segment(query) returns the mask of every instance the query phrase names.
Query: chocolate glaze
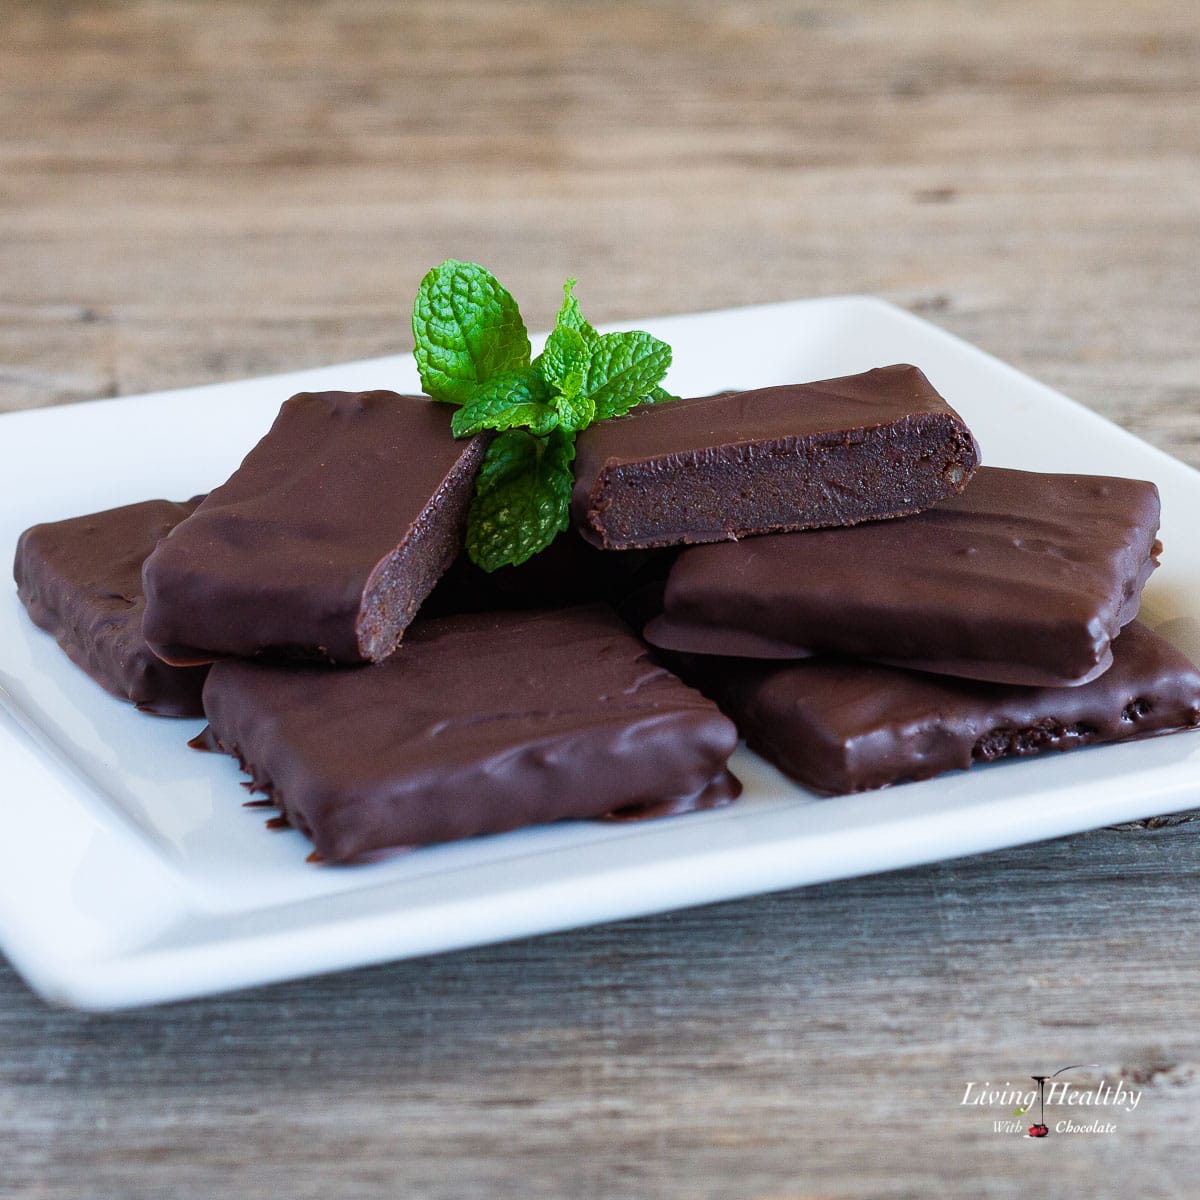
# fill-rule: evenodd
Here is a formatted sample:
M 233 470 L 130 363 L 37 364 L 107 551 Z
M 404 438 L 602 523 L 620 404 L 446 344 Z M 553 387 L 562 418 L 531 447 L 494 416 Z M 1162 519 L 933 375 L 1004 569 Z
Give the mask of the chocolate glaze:
M 1152 483 L 1108 477 L 1048 474 L 983 467 L 962 493 L 912 518 L 685 549 L 675 561 L 666 584 L 662 614 L 646 624 L 645 637 L 658 646 L 679 651 L 770 658 L 796 658 L 817 651 L 881 660 L 928 671 L 1024 685 L 1068 686 L 1096 677 L 1111 664 L 1111 639 L 1137 614 L 1143 585 L 1156 564 L 1159 497 Z
M 843 378 L 637 407 L 627 416 L 595 424 L 578 436 L 572 509 L 573 522 L 585 538 L 607 549 L 704 543 L 772 532 L 849 524 L 916 512 L 962 489 L 978 465 L 978 448 L 968 428 L 915 366 L 894 365 Z
M 714 705 L 655 662 L 614 613 L 599 605 L 554 611 L 468 615 L 419 621 L 410 628 L 401 653 L 378 665 L 337 669 L 229 661 L 214 665 L 204 693 L 210 741 L 234 756 L 290 823 L 311 837 L 321 858 L 342 863 L 387 847 L 433 843 L 560 819 L 682 811 L 728 803 L 741 791 L 725 764 L 738 739 L 734 726 Z
M 450 410 L 423 398 L 378 392 L 299 394 L 285 403 L 271 429 L 232 476 L 158 547 L 144 566 L 146 639 L 165 660 L 181 663 L 266 654 L 349 662 L 381 659 L 392 653 L 420 604 L 458 552 L 475 475 L 486 449 L 486 435 L 458 442 L 450 436 Z
M 157 499 L 62 521 L 36 525 L 23 533 L 17 544 L 14 569 L 19 595 L 34 622 L 52 634 L 69 658 L 108 691 L 155 715 L 190 717 L 202 714 L 201 691 L 207 668 L 175 668 L 161 661 L 150 649 L 141 633 L 145 603 L 141 585 L 142 564 L 157 542 L 194 510 L 200 498 L 181 503 Z
M 809 789 L 825 794 L 843 794 L 922 778 L 996 759 L 1146 737 L 1200 725 L 1200 672 L 1170 644 L 1139 623 L 1132 622 L 1113 645 L 1113 667 L 1093 682 L 1073 688 L 1027 688 L 937 676 L 880 665 L 824 657 L 789 663 L 689 656 L 681 669 L 709 693 L 736 722 L 751 747 Z

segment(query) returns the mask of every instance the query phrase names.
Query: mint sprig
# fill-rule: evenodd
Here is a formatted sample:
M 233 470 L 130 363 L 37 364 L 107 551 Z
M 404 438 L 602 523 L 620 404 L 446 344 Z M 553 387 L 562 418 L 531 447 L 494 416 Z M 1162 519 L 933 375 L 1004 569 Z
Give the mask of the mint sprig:
M 514 298 L 483 266 L 451 259 L 430 271 L 419 286 L 412 317 L 416 361 L 424 390 L 435 400 L 456 405 L 451 428 L 456 438 L 496 431 L 477 479 L 467 525 L 467 549 L 472 560 L 486 571 L 519 564 L 546 547 L 568 525 L 575 435 L 596 421 L 622 415 L 640 403 L 660 403 L 676 398 L 660 386 L 671 361 L 671 347 L 643 331 L 599 334 L 583 316 L 574 294 L 575 279 L 565 281 L 563 303 L 542 353 L 532 360 L 528 334 Z

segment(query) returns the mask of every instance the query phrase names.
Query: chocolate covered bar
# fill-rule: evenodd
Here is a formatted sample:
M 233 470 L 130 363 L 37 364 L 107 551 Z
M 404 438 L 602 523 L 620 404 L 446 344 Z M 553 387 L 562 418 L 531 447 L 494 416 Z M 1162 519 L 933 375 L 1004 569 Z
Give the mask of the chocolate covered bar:
M 749 746 L 806 787 L 823 794 L 842 794 L 931 777 L 982 762 L 1139 738 L 1192 728 L 1200 724 L 1200 671 L 1165 640 L 1135 620 L 1113 645 L 1113 666 L 1093 682 L 1074 688 L 1027 688 L 958 679 L 843 659 L 817 658 L 787 663 L 690 657 L 684 670 L 735 720 Z
M 202 714 L 201 691 L 207 668 L 175 668 L 161 661 L 148 647 L 141 631 L 145 604 L 141 582 L 142 564 L 159 540 L 194 510 L 199 498 L 183 503 L 152 500 L 66 520 L 36 525 L 21 534 L 13 567 L 19 595 L 35 624 L 51 633 L 69 658 L 109 692 L 157 715 L 186 717 Z
M 234 755 L 287 821 L 310 837 L 322 859 L 342 863 L 384 848 L 440 842 L 566 818 L 671 814 L 728 803 L 741 791 L 725 764 L 737 741 L 736 729 L 717 707 L 656 663 L 612 611 L 599 605 L 535 613 L 478 614 L 419 621 L 410 628 L 402 651 L 380 665 L 339 669 L 230 661 L 214 665 L 204 692 L 209 745 Z
M 982 467 L 964 492 L 918 515 L 905 519 L 684 549 L 669 571 L 661 614 L 646 624 L 645 637 L 660 647 L 682 651 L 767 658 L 796 658 L 812 652 L 831 652 L 964 677 L 1025 685 L 1068 686 L 1094 678 L 1110 666 L 1112 638 L 1137 614 L 1143 585 L 1156 564 L 1159 497 L 1152 483 L 1108 477 L 1050 474 Z
M 963 489 L 977 466 L 978 448 L 967 426 L 915 366 L 895 365 L 855 375 L 813 383 L 722 394 L 635 408 L 629 415 L 595 424 L 578 436 L 571 512 L 576 527 L 584 537 L 607 550 L 713 542 L 757 534 L 842 525 L 915 513 Z
M 458 442 L 451 437 L 449 409 L 421 398 L 376 392 L 299 394 L 285 403 L 272 427 L 233 474 L 157 547 L 144 566 L 146 638 L 167 662 L 191 663 L 229 656 L 279 655 L 344 662 L 379 661 L 393 652 L 420 604 L 459 551 L 474 479 L 487 447 L 486 434 Z

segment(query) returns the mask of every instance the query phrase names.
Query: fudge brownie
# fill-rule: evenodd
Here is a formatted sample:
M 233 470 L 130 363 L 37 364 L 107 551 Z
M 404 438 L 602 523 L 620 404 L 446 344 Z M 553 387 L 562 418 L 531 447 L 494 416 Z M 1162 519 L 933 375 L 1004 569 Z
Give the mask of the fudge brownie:
M 608 550 L 721 541 L 749 535 L 855 523 L 915 513 L 964 488 L 978 464 L 978 448 L 970 430 L 915 366 L 894 365 L 839 379 L 709 396 L 635 408 L 630 414 L 591 426 L 577 438 L 572 518 L 583 537 Z
M 749 746 L 806 787 L 823 794 L 843 794 L 929 777 L 977 763 L 1139 738 L 1192 728 L 1200 724 L 1200 671 L 1165 640 L 1135 620 L 1114 643 L 1112 668 L 1087 685 L 1065 688 L 1030 688 L 945 677 L 887 666 L 825 657 L 786 663 L 688 656 L 682 668 L 686 677 L 701 685 L 737 723 Z
M 662 614 L 646 624 L 645 637 L 660 647 L 690 652 L 791 659 L 817 651 L 886 661 L 927 671 L 1016 684 L 1060 686 L 1082 683 L 1100 674 L 1111 663 L 1110 642 L 1138 611 L 1143 584 L 1156 565 L 1159 497 L 1152 483 L 1118 478 L 1050 474 L 982 467 L 963 492 L 918 515 L 904 519 L 688 548 L 675 559 L 666 583 Z
M 345 662 L 382 660 L 392 653 L 423 600 L 460 550 L 474 479 L 487 447 L 487 435 L 456 441 L 450 434 L 450 410 L 427 399 L 376 392 L 299 394 L 285 403 L 272 427 L 235 472 L 159 545 L 144 566 L 146 638 L 166 661 L 185 664 L 231 656 L 279 655 Z
M 150 650 L 141 631 L 145 604 L 141 582 L 142 564 L 159 540 L 194 510 L 200 498 L 180 503 L 155 499 L 67 520 L 36 525 L 24 532 L 18 541 L 14 569 L 19 595 L 34 622 L 52 634 L 70 659 L 113 695 L 133 702 L 141 710 L 159 715 L 184 717 L 202 714 L 201 693 L 207 667 L 178 668 L 167 665 Z
M 322 860 L 347 862 L 384 848 L 440 842 L 566 818 L 668 814 L 721 805 L 735 799 L 741 788 L 725 767 L 738 733 L 713 704 L 658 664 L 614 613 L 600 605 L 542 612 L 476 614 L 417 621 L 408 632 L 403 650 L 380 665 L 338 668 L 225 660 L 213 666 L 204 693 L 209 745 L 232 754 L 288 822 L 311 838 Z

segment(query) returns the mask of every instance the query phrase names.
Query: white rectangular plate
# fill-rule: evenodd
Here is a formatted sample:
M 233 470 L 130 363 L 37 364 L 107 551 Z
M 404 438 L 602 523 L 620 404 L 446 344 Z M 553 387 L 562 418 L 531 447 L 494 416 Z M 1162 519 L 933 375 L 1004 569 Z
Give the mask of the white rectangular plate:
M 266 831 L 261 810 L 245 809 L 234 761 L 186 748 L 203 722 L 144 717 L 85 678 L 28 619 L 11 588 L 0 602 L 0 753 L 4 766 L 0 847 L 0 945 L 33 987 L 51 1001 L 98 1009 L 152 1003 L 922 863 L 1046 838 L 1200 804 L 1200 736 L 1181 736 L 991 766 L 869 794 L 818 800 L 742 749 L 732 764 L 746 786 L 743 799 L 728 809 L 633 825 L 569 823 L 425 849 L 378 864 L 349 868 L 309 866 L 301 834 Z M 903 360 L 918 365 L 972 426 L 988 464 L 1152 478 L 1162 490 L 1164 561 L 1148 587 L 1142 616 L 1193 657 L 1200 657 L 1200 555 L 1192 515 L 1200 506 L 1200 475 L 1044 386 L 927 323 L 876 299 L 846 297 L 634 322 L 674 345 L 671 388 L 682 395 L 831 377 Z M 25 526 L 153 497 L 185 498 L 224 481 L 291 393 L 311 388 L 419 390 L 411 355 L 241 382 L 15 414 L 0 419 L 0 543 L 9 555 Z

